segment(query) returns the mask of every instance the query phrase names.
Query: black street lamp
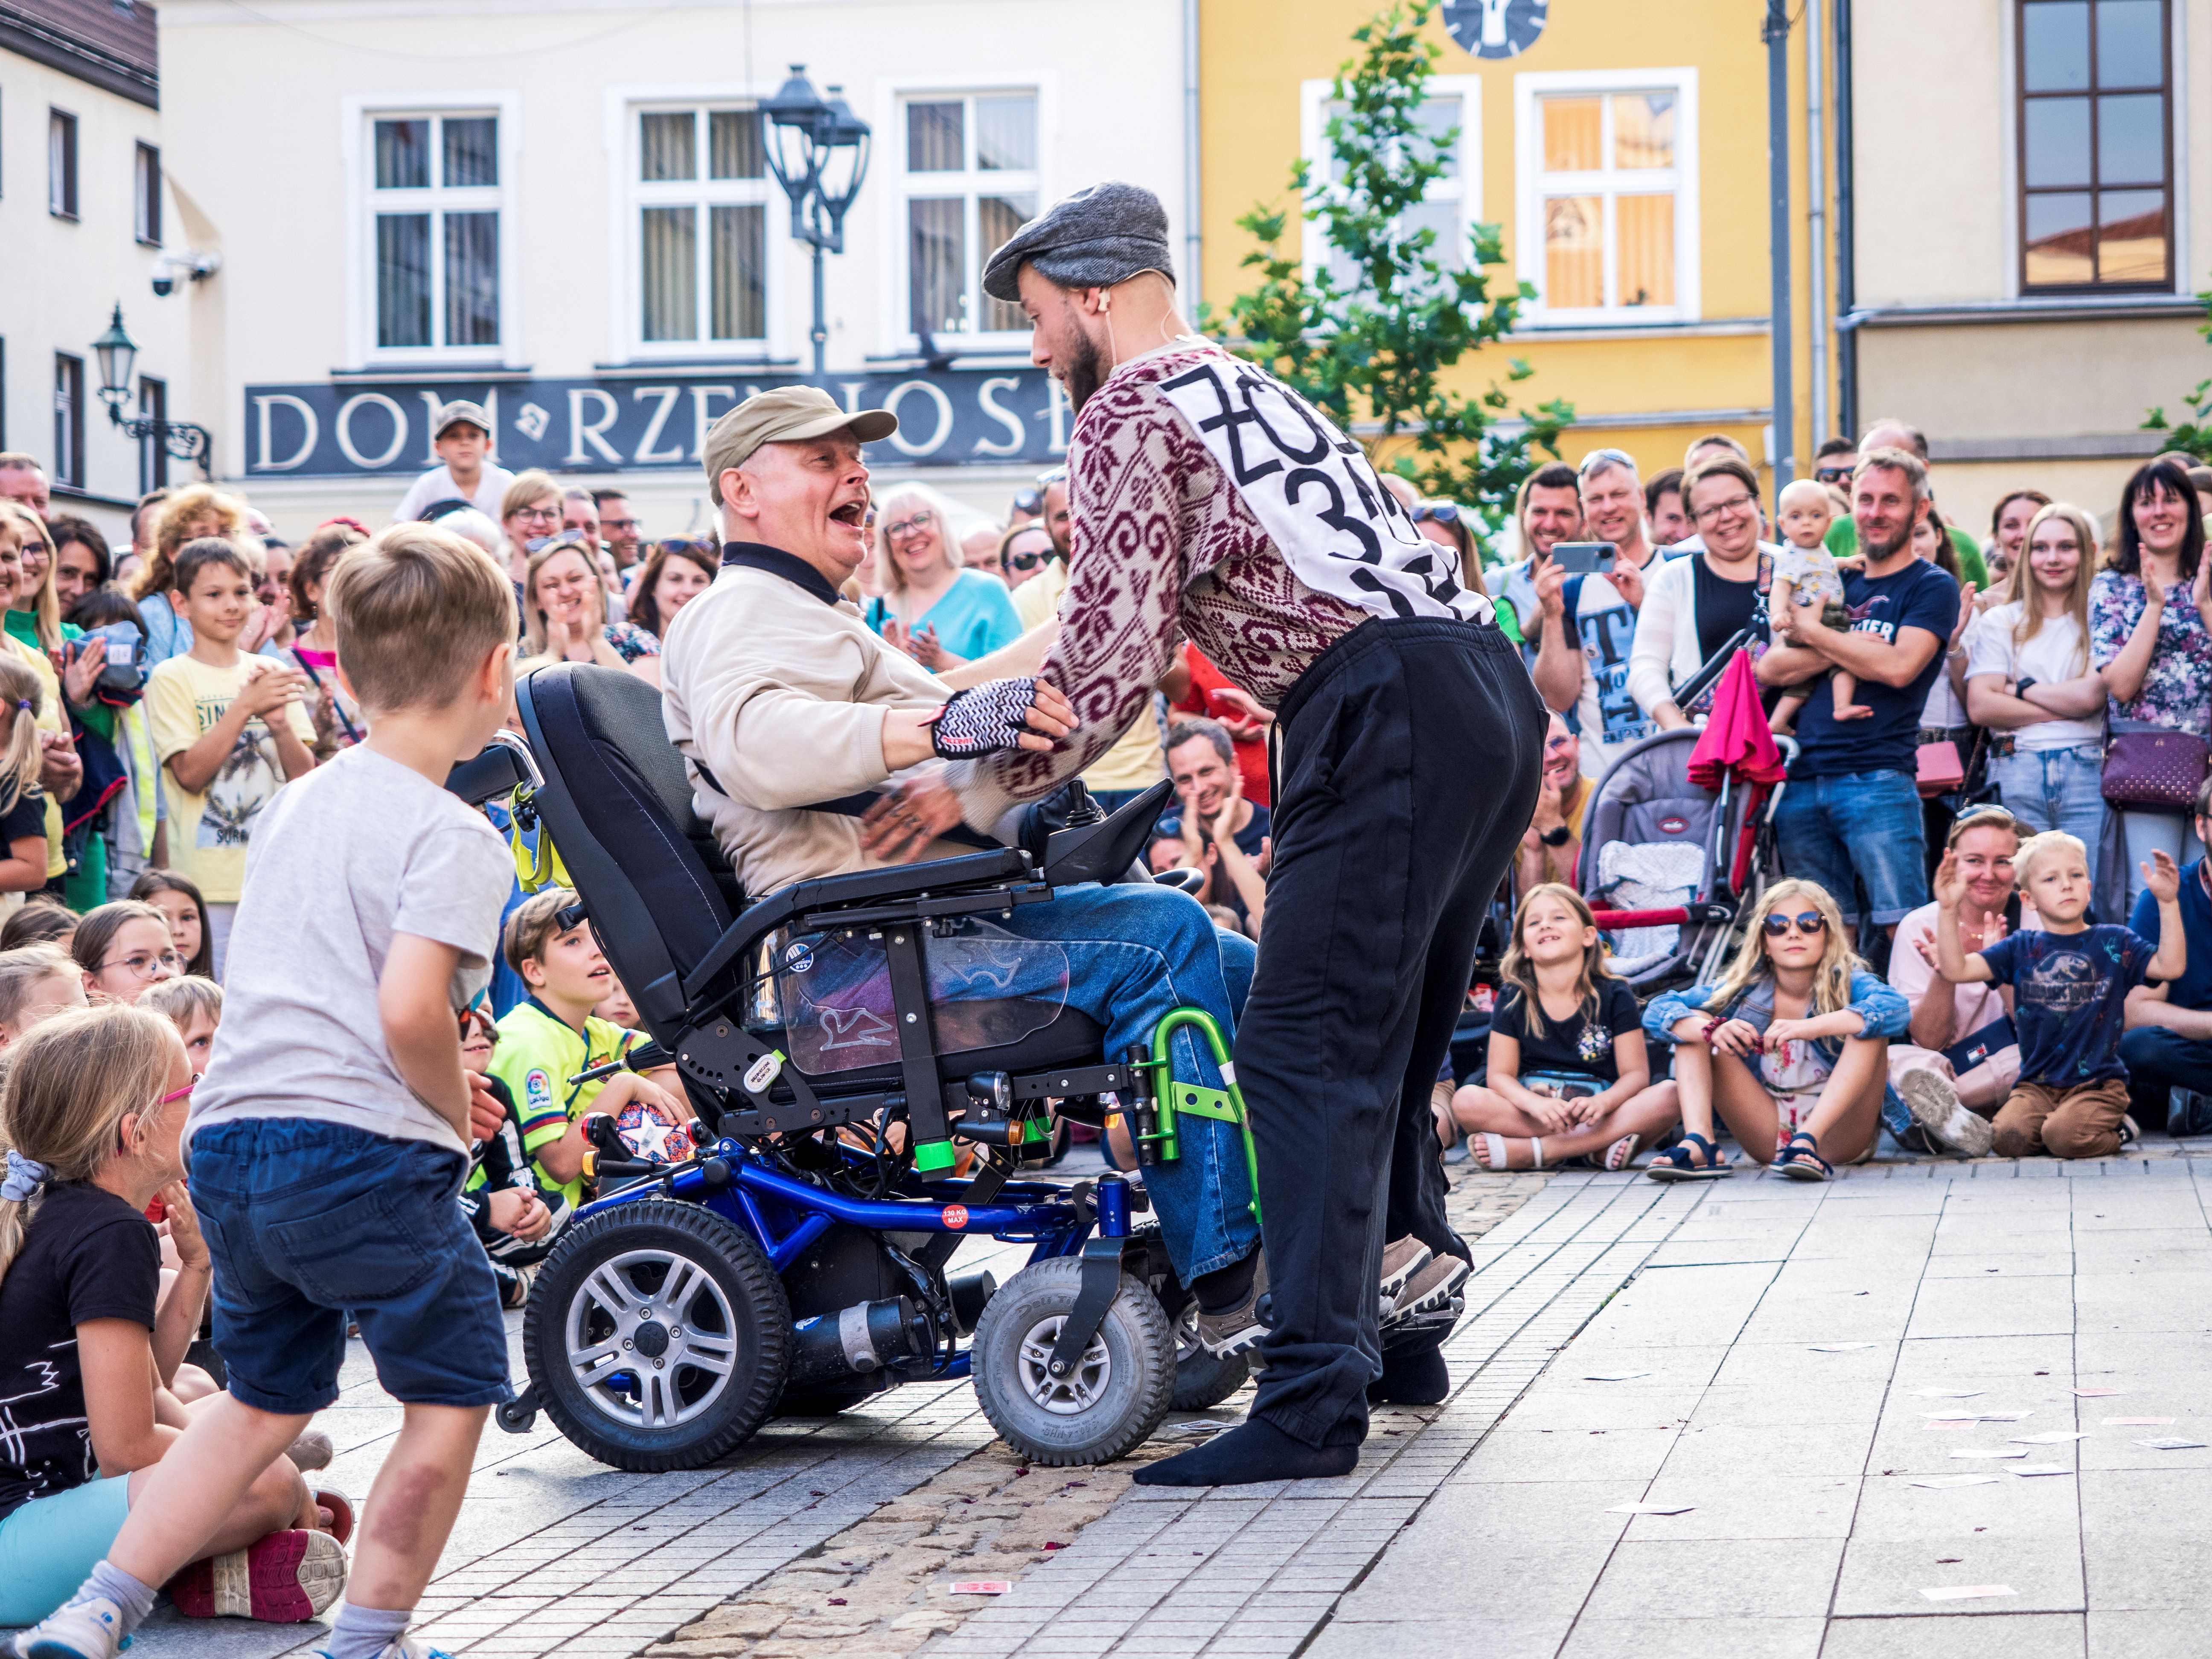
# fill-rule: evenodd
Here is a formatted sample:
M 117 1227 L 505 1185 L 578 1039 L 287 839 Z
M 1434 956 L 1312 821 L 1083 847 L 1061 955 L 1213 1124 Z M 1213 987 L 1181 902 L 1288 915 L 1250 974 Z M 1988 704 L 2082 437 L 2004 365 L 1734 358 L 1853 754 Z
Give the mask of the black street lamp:
M 830 86 L 826 101 L 805 76 L 803 64 L 793 64 L 790 78 L 761 108 L 769 125 L 766 136 L 768 166 L 791 204 L 791 235 L 812 247 L 813 370 L 817 377 L 827 373 L 823 254 L 843 252 L 843 220 L 865 180 L 872 131 L 846 106 L 838 86 Z
M 125 416 L 123 410 L 131 399 L 131 374 L 137 348 L 125 329 L 118 302 L 106 331 L 92 344 L 101 372 L 100 394 L 108 407 L 112 423 L 122 429 L 127 436 L 142 441 L 151 438 L 162 444 L 168 454 L 179 460 L 198 465 L 207 472 L 212 441 L 208 429 L 198 424 L 139 415 Z

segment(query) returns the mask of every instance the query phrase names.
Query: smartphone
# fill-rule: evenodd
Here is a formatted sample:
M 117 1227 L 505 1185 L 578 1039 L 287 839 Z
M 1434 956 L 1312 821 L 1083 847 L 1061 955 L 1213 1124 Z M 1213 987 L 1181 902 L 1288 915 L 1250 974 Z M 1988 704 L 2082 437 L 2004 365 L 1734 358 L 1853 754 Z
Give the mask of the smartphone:
M 1616 544 L 1607 542 L 1564 542 L 1554 544 L 1550 557 L 1562 570 L 1569 574 L 1609 574 L 1614 568 Z

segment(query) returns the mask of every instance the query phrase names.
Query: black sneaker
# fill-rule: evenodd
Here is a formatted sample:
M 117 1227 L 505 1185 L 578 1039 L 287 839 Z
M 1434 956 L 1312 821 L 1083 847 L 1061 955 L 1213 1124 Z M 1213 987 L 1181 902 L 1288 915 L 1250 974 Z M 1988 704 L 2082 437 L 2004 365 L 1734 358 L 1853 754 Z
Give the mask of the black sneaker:
M 2212 1095 L 2182 1087 L 2174 1087 L 2170 1091 L 2167 1128 L 2169 1134 L 2178 1138 L 2212 1134 Z

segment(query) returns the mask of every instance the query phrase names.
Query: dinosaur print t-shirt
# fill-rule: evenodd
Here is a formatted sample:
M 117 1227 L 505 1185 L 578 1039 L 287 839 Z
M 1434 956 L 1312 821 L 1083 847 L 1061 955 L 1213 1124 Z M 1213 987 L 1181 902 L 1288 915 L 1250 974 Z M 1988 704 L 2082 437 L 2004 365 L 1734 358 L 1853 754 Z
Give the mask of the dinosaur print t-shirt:
M 2097 925 L 2069 935 L 2022 928 L 1981 952 L 1997 984 L 2014 986 L 2023 1079 L 2058 1090 L 2126 1075 L 2118 1054 L 2126 994 L 2142 982 L 2158 948 L 2154 942 L 2123 925 Z
M 285 781 L 274 735 L 259 715 L 247 721 L 234 745 L 202 793 L 183 789 L 168 762 L 191 747 L 220 720 L 252 673 L 266 671 L 270 660 L 243 655 L 233 668 L 216 667 L 187 654 L 168 659 L 152 671 L 145 696 L 150 735 L 161 770 L 170 867 L 196 883 L 210 902 L 235 902 L 240 896 L 247 851 L 256 821 Z M 282 715 L 304 746 L 313 744 L 313 725 L 300 702 L 286 705 Z

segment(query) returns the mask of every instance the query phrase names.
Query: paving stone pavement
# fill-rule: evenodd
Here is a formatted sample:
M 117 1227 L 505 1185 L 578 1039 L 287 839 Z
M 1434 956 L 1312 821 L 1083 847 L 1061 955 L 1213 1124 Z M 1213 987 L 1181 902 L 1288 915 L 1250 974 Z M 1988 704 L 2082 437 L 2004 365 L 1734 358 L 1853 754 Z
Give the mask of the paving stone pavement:
M 2212 1536 L 2212 1449 L 2158 1450 L 2136 1443 L 2212 1427 L 2212 1234 L 2195 1158 L 2163 1141 L 2128 1159 L 1870 1164 L 1825 1188 L 1745 1173 L 1714 1185 L 1663 1188 L 1637 1176 L 1459 1177 L 1455 1204 L 1497 1224 L 1477 1242 L 1467 1318 L 1445 1348 L 1455 1392 L 1440 1408 L 1381 1412 L 1358 1469 L 1342 1480 L 1205 1492 L 1131 1488 L 1062 1549 L 1013 1573 L 1015 1587 L 919 1649 L 925 1659 L 1361 1659 L 1386 1642 L 1397 1659 L 1474 1650 L 1491 1659 L 1726 1652 L 1731 1659 L 2212 1655 L 2197 1562 Z M 441 1646 L 472 1654 L 631 1656 L 745 1592 L 983 1448 L 990 1437 L 966 1385 L 901 1389 L 839 1419 L 773 1425 L 723 1469 L 644 1478 L 603 1469 L 550 1433 L 486 1436 L 468 1506 L 426 1609 Z M 326 1425 L 340 1445 L 337 1484 L 362 1492 L 398 1417 L 359 1362 Z M 307 1633 L 229 1621 L 196 1625 L 162 1618 L 153 1650 L 271 1659 Z M 2022 1422 L 1929 1429 L 1931 1412 L 2027 1411 Z M 2018 1450 L 2062 1474 L 2014 1476 L 2010 1458 L 1954 1459 L 1954 1449 Z M 1994 1586 L 2005 1594 L 1935 1601 L 1925 1590 Z M 1611 1514 L 1631 1501 L 1688 1508 L 1676 1516 Z M 1931 1489 L 1914 1480 L 1965 1473 L 1988 1483 Z M 2088 1437 L 2016 1447 L 2012 1437 L 2048 1431 Z M 2106 1417 L 2173 1418 L 2170 1425 L 2106 1425 Z

